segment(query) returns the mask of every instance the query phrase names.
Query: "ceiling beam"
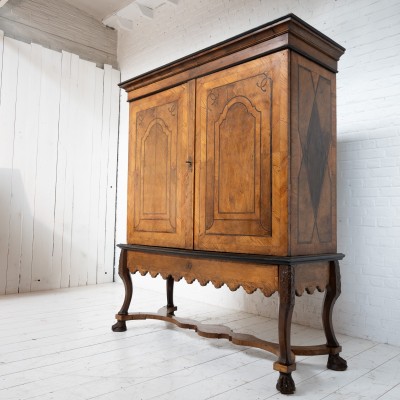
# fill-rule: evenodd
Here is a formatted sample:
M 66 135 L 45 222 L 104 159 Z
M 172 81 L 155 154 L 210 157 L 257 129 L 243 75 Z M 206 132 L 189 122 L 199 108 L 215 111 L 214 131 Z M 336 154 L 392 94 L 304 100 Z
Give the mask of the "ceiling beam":
M 131 20 L 121 17 L 117 15 L 113 14 L 102 21 L 103 24 L 118 30 L 119 29 L 130 31 L 133 29 L 133 23 Z
M 117 30 L 124 30 L 131 31 L 133 28 L 133 20 L 137 18 L 145 17 L 152 20 L 156 18 L 157 14 L 155 10 L 164 4 L 170 4 L 177 6 L 180 2 L 180 0 L 156 0 L 152 1 L 138 0 L 128 0 L 123 7 L 115 11 L 110 15 L 103 19 L 102 23 Z
M 149 18 L 152 19 L 154 18 L 154 14 L 153 9 L 150 8 L 143 5 L 138 2 L 136 2 L 136 4 L 141 12 L 144 16 Z

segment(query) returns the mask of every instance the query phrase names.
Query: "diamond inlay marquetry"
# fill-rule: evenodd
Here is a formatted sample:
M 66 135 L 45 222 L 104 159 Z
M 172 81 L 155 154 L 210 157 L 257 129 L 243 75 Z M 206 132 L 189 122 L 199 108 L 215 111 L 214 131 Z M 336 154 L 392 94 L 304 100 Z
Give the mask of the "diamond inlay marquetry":
M 300 66 L 299 71 L 299 97 L 305 101 L 299 101 L 299 132 L 302 154 L 299 176 L 299 197 L 298 201 L 299 215 L 298 238 L 300 243 L 310 243 L 314 235 L 318 236 L 320 243 L 329 242 L 332 236 L 330 219 L 332 218 L 330 210 L 331 196 L 330 173 L 328 159 L 332 140 L 331 101 L 331 82 L 327 79 Z M 303 91 L 307 96 L 302 97 Z

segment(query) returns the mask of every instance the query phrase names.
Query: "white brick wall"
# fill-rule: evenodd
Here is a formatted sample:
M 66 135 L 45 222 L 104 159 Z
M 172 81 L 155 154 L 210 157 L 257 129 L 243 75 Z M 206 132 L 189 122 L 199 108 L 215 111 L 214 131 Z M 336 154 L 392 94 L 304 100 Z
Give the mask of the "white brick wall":
M 383 342 L 400 345 L 400 235 L 400 2 L 396 0 L 358 0 L 350 2 L 343 0 L 274 1 L 266 0 L 181 0 L 177 7 L 169 3 L 156 11 L 154 20 L 142 19 L 136 22 L 134 32 L 120 32 L 118 56 L 123 80 L 131 77 L 291 12 L 297 15 L 345 47 L 347 51 L 339 63 L 338 90 L 338 249 L 347 256 L 342 263 L 342 295 L 335 308 L 336 331 Z M 210 286 L 199 289 L 198 285 L 179 283 L 176 290 L 178 294 L 272 316 L 276 315 L 277 297 L 266 299 L 259 293 L 249 296 L 241 290 L 234 293 L 225 288 L 217 290 Z M 118 222 L 117 241 L 125 241 L 127 110 L 124 102 L 121 117 L 121 135 Z M 321 294 L 298 298 L 293 320 L 307 325 L 320 326 Z M 135 283 L 162 290 L 164 282 L 135 276 Z

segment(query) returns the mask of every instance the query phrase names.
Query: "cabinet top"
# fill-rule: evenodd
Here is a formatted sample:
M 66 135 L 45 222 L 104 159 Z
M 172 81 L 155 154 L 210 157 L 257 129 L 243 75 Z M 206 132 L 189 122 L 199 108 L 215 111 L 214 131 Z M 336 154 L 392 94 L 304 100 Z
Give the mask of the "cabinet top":
M 285 49 L 290 49 L 314 61 L 333 72 L 337 72 L 337 62 L 346 49 L 308 24 L 294 14 L 289 14 L 280 18 L 257 27 L 221 42 L 135 77 L 120 83 L 120 87 L 130 92 L 149 85 L 155 86 L 157 82 L 164 81 L 163 88 L 181 83 L 243 62 L 247 60 Z M 140 97 L 140 94 L 127 97 L 131 100 L 135 97 Z

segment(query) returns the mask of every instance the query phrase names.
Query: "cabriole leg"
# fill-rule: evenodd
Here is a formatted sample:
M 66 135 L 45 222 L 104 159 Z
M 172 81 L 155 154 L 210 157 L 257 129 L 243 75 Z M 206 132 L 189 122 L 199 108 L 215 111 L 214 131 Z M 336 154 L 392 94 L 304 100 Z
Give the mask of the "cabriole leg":
M 293 394 L 295 391 L 295 385 L 291 375 L 292 371 L 296 370 L 295 359 L 291 347 L 290 337 L 291 335 L 291 324 L 293 311 L 295 303 L 294 270 L 292 266 L 281 265 L 279 268 L 279 329 L 279 348 L 280 352 L 278 360 L 274 364 L 274 369 L 279 371 L 280 375 L 276 387 L 282 394 Z
M 119 264 L 119 268 L 118 273 L 122 280 L 124 284 L 125 290 L 125 296 L 123 304 L 118 314 L 121 315 L 127 315 L 131 301 L 132 297 L 132 284 L 131 275 L 127 265 L 127 250 L 122 249 L 120 255 Z M 122 332 L 127 330 L 125 321 L 117 321 L 112 327 L 113 332 Z
M 330 262 L 329 283 L 326 290 L 323 307 L 322 317 L 323 321 L 323 325 L 328 347 L 332 348 L 332 352 L 328 357 L 327 368 L 336 371 L 343 371 L 347 369 L 347 363 L 344 359 L 340 357 L 339 352 L 342 350 L 336 338 L 333 327 L 332 318 L 334 305 L 341 293 L 341 283 L 339 262 L 335 260 Z
M 167 303 L 167 314 L 173 316 L 175 311 L 178 309 L 174 306 L 173 295 L 174 284 L 174 280 L 172 276 L 170 275 L 169 275 L 166 280 Z

